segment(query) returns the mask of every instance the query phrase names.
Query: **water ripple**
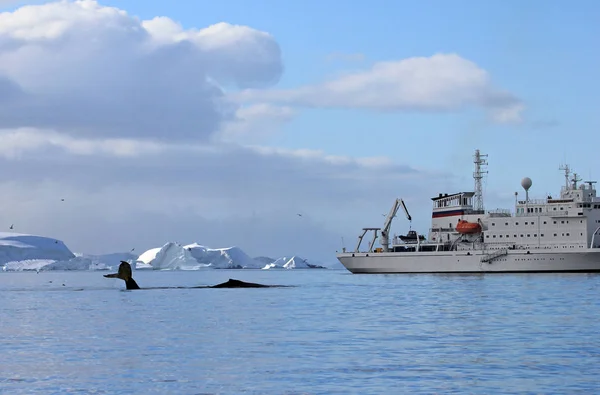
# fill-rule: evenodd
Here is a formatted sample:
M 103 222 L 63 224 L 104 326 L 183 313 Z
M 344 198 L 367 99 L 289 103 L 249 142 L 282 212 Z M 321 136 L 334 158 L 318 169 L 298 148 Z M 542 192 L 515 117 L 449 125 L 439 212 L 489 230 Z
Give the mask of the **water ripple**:
M 370 393 L 445 394 L 462 393 L 477 394 L 600 393 L 600 275 L 477 275 L 463 276 L 433 275 L 349 275 L 341 271 L 307 271 L 303 272 L 225 271 L 136 273 L 138 282 L 147 286 L 192 286 L 218 283 L 230 277 L 256 282 L 297 286 L 271 289 L 214 289 L 148 290 L 144 292 L 122 292 L 122 282 L 103 279 L 99 273 L 20 273 L 0 274 L 0 393 L 185 394 L 327 394 Z

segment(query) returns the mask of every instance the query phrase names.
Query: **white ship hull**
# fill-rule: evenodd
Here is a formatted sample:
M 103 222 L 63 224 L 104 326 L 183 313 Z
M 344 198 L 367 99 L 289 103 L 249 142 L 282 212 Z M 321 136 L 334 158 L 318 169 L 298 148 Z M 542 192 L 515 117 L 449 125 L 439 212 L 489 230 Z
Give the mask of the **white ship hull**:
M 337 255 L 338 260 L 351 272 L 356 274 L 365 273 L 379 274 L 390 273 L 505 273 L 528 272 L 600 272 L 600 249 L 595 248 L 568 252 L 536 251 L 510 250 L 504 255 L 496 257 L 486 262 L 494 251 L 458 251 L 436 252 L 420 252 L 342 253 Z

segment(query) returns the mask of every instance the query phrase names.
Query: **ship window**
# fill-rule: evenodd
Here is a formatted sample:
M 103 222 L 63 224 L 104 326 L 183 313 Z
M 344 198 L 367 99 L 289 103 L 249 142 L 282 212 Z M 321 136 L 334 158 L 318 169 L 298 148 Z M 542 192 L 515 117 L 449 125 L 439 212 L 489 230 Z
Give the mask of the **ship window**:
M 555 238 L 557 235 L 557 233 L 554 233 Z
M 546 221 L 544 221 L 543 224 L 546 224 Z
M 553 224 L 556 224 L 557 222 L 558 221 L 553 221 Z
M 493 238 L 496 238 L 496 235 L 493 235 Z
M 566 236 L 570 236 L 570 233 L 566 233 Z
M 508 222 L 506 222 L 505 225 L 508 226 Z
M 534 222 L 532 220 L 531 225 L 534 225 Z
M 534 234 L 533 237 L 537 237 L 537 234 Z
M 504 235 L 499 235 L 499 238 L 502 238 L 503 236 Z
M 486 238 L 489 238 L 489 235 L 486 235 Z
M 560 210 L 563 210 L 563 207 L 560 207 Z
M 540 237 L 544 237 L 544 234 L 540 234 Z
M 582 219 L 581 221 L 580 219 L 580 223 L 583 223 Z
M 519 225 L 518 221 L 517 223 L 516 221 L 515 225 Z
M 580 233 L 581 236 L 583 236 L 583 233 Z
M 514 237 L 517 238 L 517 235 L 515 233 Z
M 556 207 L 553 207 L 553 210 L 556 211 Z
M 523 233 L 522 235 L 521 233 L 520 237 L 524 237 Z
M 564 224 L 564 220 L 560 222 L 562 223 L 560 224 Z
M 530 234 L 527 234 L 527 237 L 530 237 Z
M 528 225 L 528 222 L 525 222 L 525 225 Z

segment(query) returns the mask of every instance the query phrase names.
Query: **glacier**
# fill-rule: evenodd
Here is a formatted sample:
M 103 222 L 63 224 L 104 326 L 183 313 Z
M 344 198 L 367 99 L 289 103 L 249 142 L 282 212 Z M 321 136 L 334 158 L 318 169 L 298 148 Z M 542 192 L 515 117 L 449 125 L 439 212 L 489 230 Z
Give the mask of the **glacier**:
M 0 232 L 0 266 L 3 271 L 35 271 L 58 270 L 115 270 L 122 261 L 130 262 L 133 270 L 191 270 L 214 269 L 293 269 L 326 268 L 326 267 L 309 263 L 307 260 L 294 255 L 281 257 L 276 259 L 264 256 L 253 258 L 246 254 L 241 248 L 234 246 L 223 248 L 212 248 L 196 243 L 184 245 L 173 242 L 167 242 L 161 247 L 151 248 L 138 256 L 131 253 L 116 253 L 100 255 L 94 255 L 72 252 L 63 241 L 48 237 L 17 233 Z

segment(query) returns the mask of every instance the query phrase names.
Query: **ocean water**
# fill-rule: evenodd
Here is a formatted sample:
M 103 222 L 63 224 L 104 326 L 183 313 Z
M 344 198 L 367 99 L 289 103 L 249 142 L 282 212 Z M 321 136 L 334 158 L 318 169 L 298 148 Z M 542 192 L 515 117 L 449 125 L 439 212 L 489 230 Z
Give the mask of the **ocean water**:
M 213 285 L 231 278 L 294 287 L 259 289 L 153 289 L 126 291 L 122 280 L 102 278 L 103 272 L 0 273 L 0 394 L 350 394 L 600 394 L 600 275 L 587 274 L 455 275 L 353 275 L 343 270 L 253 271 L 208 270 L 191 272 L 134 272 L 140 287 Z

